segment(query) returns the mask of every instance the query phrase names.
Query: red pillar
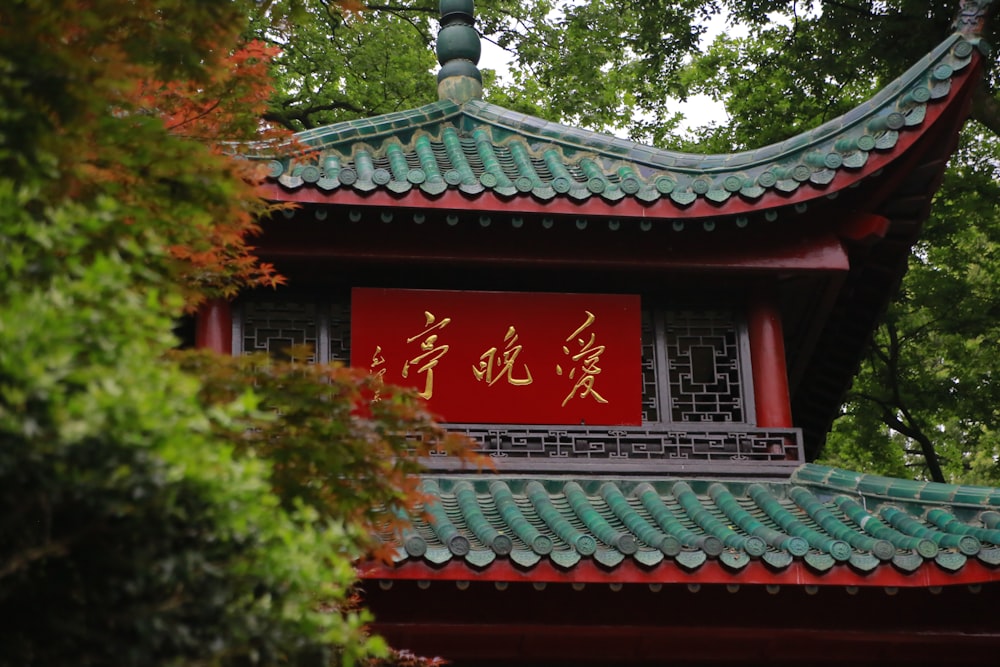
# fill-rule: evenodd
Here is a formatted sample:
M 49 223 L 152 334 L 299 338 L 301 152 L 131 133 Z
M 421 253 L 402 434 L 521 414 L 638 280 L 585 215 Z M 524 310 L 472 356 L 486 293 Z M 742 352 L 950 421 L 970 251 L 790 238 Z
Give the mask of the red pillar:
M 780 312 L 776 305 L 772 294 L 760 291 L 751 297 L 749 305 L 748 322 L 757 425 L 761 427 L 792 427 L 792 422 L 783 336 Z
M 228 355 L 232 354 L 232 316 L 230 303 L 224 299 L 212 299 L 203 304 L 199 309 L 196 316 L 195 346 L 200 349 L 208 349 L 218 353 Z

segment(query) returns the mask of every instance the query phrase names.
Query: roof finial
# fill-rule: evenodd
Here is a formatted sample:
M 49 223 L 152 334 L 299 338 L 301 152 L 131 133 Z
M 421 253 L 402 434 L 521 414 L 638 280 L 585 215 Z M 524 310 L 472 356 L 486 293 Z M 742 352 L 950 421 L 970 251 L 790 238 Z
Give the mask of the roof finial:
M 981 37 L 985 31 L 987 23 L 997 10 L 995 0 L 962 0 L 959 11 L 953 25 L 954 30 L 972 37 Z
M 482 76 L 477 66 L 481 52 L 481 45 L 478 33 L 474 27 L 474 0 L 440 0 L 440 20 L 441 28 L 438 34 L 437 45 L 438 60 L 442 67 L 438 74 L 438 95 L 441 100 L 449 99 L 459 104 L 472 100 L 482 99 Z

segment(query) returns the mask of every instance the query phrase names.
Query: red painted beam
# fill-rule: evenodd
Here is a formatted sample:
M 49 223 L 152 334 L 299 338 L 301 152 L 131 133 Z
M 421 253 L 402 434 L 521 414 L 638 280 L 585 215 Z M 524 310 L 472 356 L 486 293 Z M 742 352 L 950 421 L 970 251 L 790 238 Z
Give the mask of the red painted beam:
M 891 222 L 888 218 L 875 214 L 862 212 L 847 218 L 839 225 L 838 230 L 839 236 L 846 241 L 863 244 L 870 244 L 885 237 L 889 229 Z
M 797 240 L 777 240 L 765 246 L 753 244 L 736 247 L 709 247 L 677 249 L 652 243 L 624 252 L 606 245 L 576 247 L 572 252 L 556 254 L 526 242 L 461 244 L 455 247 L 433 242 L 418 243 L 379 235 L 376 228 L 370 238 L 352 238 L 345 235 L 330 243 L 317 239 L 308 244 L 299 242 L 271 243 L 261 248 L 260 255 L 270 261 L 317 259 L 346 259 L 355 262 L 430 262 L 446 264 L 482 266 L 488 265 L 524 267 L 567 267 L 621 269 L 660 269 L 717 273 L 721 271 L 773 273 L 778 272 L 846 272 L 850 267 L 847 253 L 839 240 L 831 234 Z
M 208 349 L 221 354 L 232 355 L 232 316 L 230 303 L 223 299 L 212 299 L 203 304 L 199 309 L 196 316 L 195 346 L 200 349 Z
M 798 560 L 783 570 L 775 570 L 762 561 L 755 560 L 737 572 L 729 569 L 717 560 L 709 560 L 697 569 L 687 570 L 672 561 L 666 561 L 652 568 L 645 568 L 629 558 L 613 569 L 604 568 L 591 559 L 583 559 L 571 568 L 564 570 L 545 558 L 531 569 L 523 569 L 506 559 L 498 559 L 484 569 L 475 568 L 456 558 L 440 566 L 432 566 L 421 561 L 408 561 L 395 566 L 373 563 L 359 566 L 359 574 L 364 580 L 457 581 L 483 581 L 533 584 L 539 583 L 666 584 L 743 584 L 747 585 L 892 587 L 905 588 L 978 584 L 1000 581 L 1000 568 L 992 568 L 971 557 L 958 572 L 947 571 L 933 562 L 927 562 L 915 572 L 907 573 L 885 563 L 868 573 L 861 572 L 846 564 L 837 565 L 827 572 L 817 572 Z

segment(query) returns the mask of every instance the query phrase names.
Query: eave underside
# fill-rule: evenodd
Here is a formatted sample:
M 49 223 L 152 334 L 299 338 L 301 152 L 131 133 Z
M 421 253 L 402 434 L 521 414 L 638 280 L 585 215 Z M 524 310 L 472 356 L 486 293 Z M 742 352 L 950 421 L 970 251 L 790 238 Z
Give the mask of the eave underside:
M 464 589 L 437 583 L 425 589 L 399 581 L 391 590 L 366 586 L 366 601 L 377 615 L 374 629 L 395 645 L 422 655 L 439 655 L 458 665 L 530 665 L 717 664 L 994 665 L 1000 645 L 1000 631 L 989 609 L 1000 589 L 996 583 L 971 592 L 968 587 L 900 590 L 746 586 L 664 586 L 654 591 L 645 586 L 626 586 L 616 591 L 606 586 L 514 586 L 499 591 L 489 583 L 473 583 Z

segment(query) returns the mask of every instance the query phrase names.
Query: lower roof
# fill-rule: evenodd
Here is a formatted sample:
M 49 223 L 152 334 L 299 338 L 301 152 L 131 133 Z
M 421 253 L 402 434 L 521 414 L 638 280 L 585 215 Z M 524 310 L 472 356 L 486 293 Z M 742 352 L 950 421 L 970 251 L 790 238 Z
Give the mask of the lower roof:
M 398 542 L 393 565 L 372 565 L 363 576 L 368 579 L 524 581 L 635 583 L 721 583 L 871 586 L 935 586 L 1000 581 L 1000 489 L 900 480 L 806 463 L 786 481 L 659 478 L 593 478 L 475 475 L 424 478 L 425 510 Z

